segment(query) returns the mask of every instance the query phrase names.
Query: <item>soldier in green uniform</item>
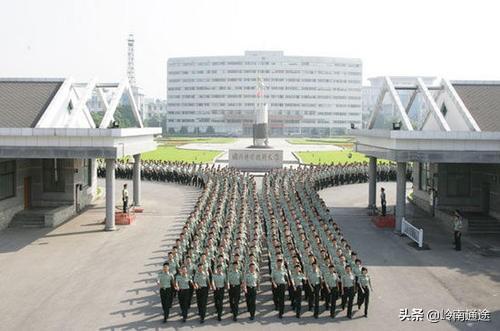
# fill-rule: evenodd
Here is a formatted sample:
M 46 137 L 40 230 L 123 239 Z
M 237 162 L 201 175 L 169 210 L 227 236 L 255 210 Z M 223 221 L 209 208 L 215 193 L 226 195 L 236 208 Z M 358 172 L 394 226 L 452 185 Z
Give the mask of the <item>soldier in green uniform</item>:
M 187 318 L 188 314 L 189 306 L 189 299 L 190 291 L 192 287 L 192 279 L 188 276 L 186 267 L 182 266 L 180 269 L 180 273 L 175 277 L 175 287 L 178 292 L 179 305 L 181 309 L 182 321 L 185 322 Z
M 163 270 L 158 273 L 157 282 L 160 288 L 160 293 L 161 303 L 164 315 L 164 319 L 163 322 L 166 323 L 169 316 L 169 309 L 171 308 L 173 295 L 172 287 L 174 281 L 174 277 L 172 273 L 170 273 L 169 269 L 169 265 L 166 261 L 163 265 Z
M 231 311 L 233 315 L 233 321 L 237 321 L 237 317 L 239 312 L 239 304 L 241 292 L 242 275 L 239 269 L 239 265 L 237 261 L 234 261 L 231 269 L 227 274 L 229 286 L 229 299 L 230 303 Z
M 277 261 L 276 268 L 272 274 L 272 285 L 275 290 L 276 299 L 279 313 L 278 316 L 281 319 L 284 313 L 285 287 L 288 282 L 287 278 L 288 278 L 287 272 L 283 266 L 283 260 L 279 259 Z
M 364 317 L 367 317 L 368 308 L 370 292 L 373 291 L 370 276 L 368 275 L 368 271 L 366 267 L 362 267 L 361 272 L 362 270 L 362 273 L 359 277 L 358 281 L 360 288 L 360 292 L 358 292 L 358 309 L 360 309 L 362 304 L 364 303 L 365 304 L 364 313 Z
M 250 314 L 250 320 L 254 320 L 256 308 L 256 295 L 259 288 L 260 282 L 258 272 L 256 271 L 256 267 L 254 263 L 250 263 L 249 270 L 246 274 L 244 280 L 244 290 L 246 298 L 247 308 Z
M 460 251 L 461 249 L 461 239 L 463 223 L 462 218 L 463 220 L 463 218 L 459 210 L 458 209 L 454 211 L 453 223 L 454 233 L 454 240 L 455 250 Z
M 212 287 L 214 291 L 214 300 L 217 316 L 218 321 L 221 321 L 221 318 L 223 310 L 224 290 L 227 285 L 226 275 L 223 273 L 222 265 L 218 264 L 216 268 L 216 272 L 212 276 Z
M 319 314 L 319 306 L 320 292 L 322 281 L 322 277 L 321 272 L 316 262 L 312 263 L 312 269 L 308 275 L 308 279 L 311 292 L 309 298 L 309 311 L 314 307 L 314 318 L 318 318 Z
M 204 270 L 204 266 L 203 262 L 198 264 L 198 269 L 194 277 L 194 287 L 196 291 L 197 304 L 198 310 L 200 317 L 200 323 L 204 323 L 206 312 L 207 302 L 208 298 L 209 280 L 209 276 L 208 271 Z
M 302 295 L 303 285 L 306 278 L 301 269 L 300 264 L 296 264 L 295 267 L 295 272 L 291 274 L 293 275 L 291 277 L 294 293 L 293 308 L 296 314 L 296 318 L 300 318 L 301 314 L 301 307 Z
M 338 299 L 339 295 L 339 279 L 335 269 L 334 265 L 329 265 L 329 272 L 325 274 L 324 279 L 325 277 L 325 284 L 328 290 L 328 295 L 326 299 L 330 306 L 330 317 L 333 318 L 335 317 L 336 303 Z
M 345 273 L 342 277 L 342 292 L 343 300 L 342 309 L 346 308 L 345 307 L 345 303 L 347 302 L 347 317 L 352 319 L 352 310 L 354 294 L 355 277 L 351 270 L 351 266 L 347 265 L 345 268 Z

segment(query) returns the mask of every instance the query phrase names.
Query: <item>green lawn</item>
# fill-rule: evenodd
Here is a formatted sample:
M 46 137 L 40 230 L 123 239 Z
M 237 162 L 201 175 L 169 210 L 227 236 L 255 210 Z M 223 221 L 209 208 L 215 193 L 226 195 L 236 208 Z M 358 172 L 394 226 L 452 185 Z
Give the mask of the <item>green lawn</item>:
M 212 151 L 190 150 L 178 149 L 177 147 L 169 145 L 171 146 L 159 146 L 155 151 L 147 152 L 142 154 L 142 159 L 147 160 L 155 160 L 176 161 L 180 161 L 200 163 L 207 163 L 211 162 L 215 157 L 221 153 L 220 151 Z
M 287 139 L 287 142 L 291 144 L 310 145 L 335 145 L 347 149 L 352 149 L 353 145 L 354 138 L 344 136 L 340 137 L 324 138 L 293 138 Z
M 306 152 L 299 152 L 297 153 L 305 164 L 324 164 L 339 163 L 364 162 L 364 161 L 368 162 L 368 158 L 363 154 L 355 152 L 351 150 L 345 149 L 347 150 L 335 151 Z
M 231 143 L 236 141 L 236 138 L 222 137 L 170 137 L 166 138 L 161 138 L 157 140 L 159 144 L 176 146 L 190 143 L 216 143 L 220 144 L 225 143 Z
M 351 143 L 354 139 L 350 137 L 333 137 L 331 138 L 291 138 L 287 139 L 287 142 L 291 144 L 317 145 L 332 144 L 340 144 Z

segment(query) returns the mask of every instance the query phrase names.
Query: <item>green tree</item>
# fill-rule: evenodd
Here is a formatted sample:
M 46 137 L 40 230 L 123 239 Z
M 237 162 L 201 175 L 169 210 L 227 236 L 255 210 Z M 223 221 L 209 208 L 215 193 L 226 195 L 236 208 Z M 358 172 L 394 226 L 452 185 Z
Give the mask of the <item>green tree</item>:
M 91 112 L 91 115 L 94 122 L 97 128 L 100 124 L 104 116 L 104 112 Z
M 122 105 L 118 106 L 114 114 L 114 118 L 116 122 L 117 120 L 120 128 L 124 128 L 137 127 L 139 126 L 133 114 L 133 113 L 132 109 L 130 105 Z
M 159 114 L 155 113 L 154 113 L 144 121 L 144 125 L 147 127 L 160 127 L 161 125 L 161 120 Z

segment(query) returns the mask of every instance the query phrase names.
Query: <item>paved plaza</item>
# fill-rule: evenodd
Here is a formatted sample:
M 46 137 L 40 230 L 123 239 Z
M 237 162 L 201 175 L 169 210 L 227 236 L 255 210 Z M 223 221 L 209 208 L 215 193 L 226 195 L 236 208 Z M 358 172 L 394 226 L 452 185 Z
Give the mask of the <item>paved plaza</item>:
M 103 232 L 102 220 L 104 212 L 102 202 L 56 229 L 6 229 L 0 233 L 1 330 L 78 330 L 193 329 L 310 330 L 330 329 L 363 330 L 500 330 L 500 266 L 498 258 L 482 256 L 474 245 L 465 239 L 463 251 L 457 252 L 452 249 L 451 236 L 424 215 L 413 213 L 411 207 L 409 214 L 418 217 L 431 250 L 419 251 L 408 245 L 409 239 L 394 235 L 391 230 L 377 229 L 366 216 L 367 184 L 360 184 L 329 188 L 322 191 L 321 195 L 331 209 L 345 235 L 371 272 L 374 289 L 370 302 L 369 318 L 365 318 L 355 309 L 353 320 L 348 320 L 343 311 L 332 321 L 322 307 L 320 319 L 314 319 L 311 312 L 306 312 L 300 320 L 295 319 L 289 307 L 282 321 L 278 319 L 271 300 L 267 269 L 263 268 L 263 285 L 258 297 L 256 321 L 249 321 L 243 298 L 240 307 L 243 313 L 236 323 L 231 321 L 227 302 L 222 322 L 215 321 L 213 303 L 209 304 L 207 321 L 200 326 L 195 303 L 191 307 L 189 320 L 181 324 L 176 298 L 169 323 L 163 325 L 157 286 L 155 282 L 156 274 L 197 198 L 199 189 L 173 184 L 144 182 L 142 191 L 145 213 L 138 215 L 136 223 L 130 226 L 118 226 L 118 232 Z M 399 321 L 399 311 L 404 308 L 436 309 L 487 309 L 492 312 L 492 322 L 473 323 L 441 321 L 435 324 L 427 321 L 403 322 Z M 395 183 L 385 183 L 389 205 L 394 204 Z M 118 188 L 125 181 L 117 181 Z
M 318 145 L 296 144 L 290 144 L 285 138 L 269 138 L 269 146 L 279 150 L 283 150 L 283 159 L 284 163 L 296 163 L 298 162 L 297 158 L 292 154 L 296 152 L 311 151 L 337 151 L 343 148 L 333 145 Z M 251 146 L 253 142 L 251 138 L 240 138 L 231 143 L 195 143 L 185 144 L 178 147 L 182 149 L 205 150 L 211 150 L 224 151 L 217 159 L 217 162 L 228 162 L 228 149 L 243 149 Z

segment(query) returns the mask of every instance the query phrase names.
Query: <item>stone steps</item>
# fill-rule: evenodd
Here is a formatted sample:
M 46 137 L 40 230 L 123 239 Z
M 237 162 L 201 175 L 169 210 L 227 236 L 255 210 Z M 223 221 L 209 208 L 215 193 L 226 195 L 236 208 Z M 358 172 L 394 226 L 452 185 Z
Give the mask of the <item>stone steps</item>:
M 41 228 L 45 227 L 45 220 L 43 214 L 38 214 L 30 212 L 21 211 L 15 215 L 9 225 L 9 227 L 14 228 Z
M 468 233 L 473 234 L 493 234 L 500 233 L 500 222 L 497 220 L 490 217 L 480 217 L 472 219 L 469 219 Z

